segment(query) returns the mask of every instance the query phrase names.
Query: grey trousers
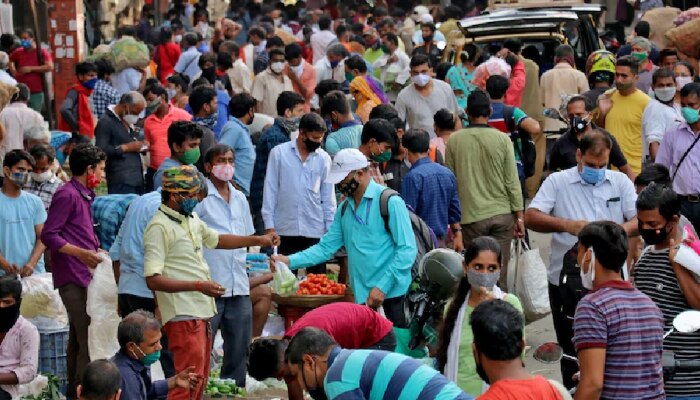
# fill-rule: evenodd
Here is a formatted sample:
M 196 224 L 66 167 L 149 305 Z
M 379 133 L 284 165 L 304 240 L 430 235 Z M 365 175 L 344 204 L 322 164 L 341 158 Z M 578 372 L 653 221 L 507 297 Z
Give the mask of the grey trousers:
M 510 244 L 513 238 L 513 234 L 515 223 L 515 219 L 513 214 L 503 214 L 462 226 L 463 240 L 465 248 L 468 248 L 473 240 L 481 236 L 490 236 L 497 240 L 501 246 L 501 254 L 502 258 L 500 279 L 499 280 L 499 285 L 502 289 L 507 287 L 507 267 L 510 257 Z
M 252 339 L 252 305 L 249 296 L 231 296 L 216 299 L 217 313 L 211 320 L 212 333 L 213 337 L 220 327 L 222 333 L 224 354 L 221 372 L 221 378 L 228 379 L 234 379 L 239 387 L 245 387 L 247 362 L 249 345 Z

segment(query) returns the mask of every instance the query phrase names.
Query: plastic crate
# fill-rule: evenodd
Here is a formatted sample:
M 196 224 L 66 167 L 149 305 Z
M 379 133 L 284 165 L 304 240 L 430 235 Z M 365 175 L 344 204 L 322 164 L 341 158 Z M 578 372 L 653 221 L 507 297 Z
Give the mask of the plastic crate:
M 38 373 L 52 374 L 58 377 L 62 389 L 64 390 L 67 383 L 67 358 L 66 353 L 69 337 L 69 329 L 65 328 L 61 330 L 39 331 L 40 335 L 39 360 L 38 365 Z

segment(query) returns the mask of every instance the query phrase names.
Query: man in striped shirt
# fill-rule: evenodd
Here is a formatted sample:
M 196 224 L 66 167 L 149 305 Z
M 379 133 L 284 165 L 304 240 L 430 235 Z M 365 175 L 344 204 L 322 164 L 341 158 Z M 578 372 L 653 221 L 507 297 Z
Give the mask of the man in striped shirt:
M 575 314 L 573 343 L 576 349 L 580 366 L 580 380 L 574 400 L 591 399 L 640 400 L 665 399 L 664 393 L 661 357 L 663 346 L 663 316 L 654 302 L 622 278 L 621 269 L 627 258 L 628 251 L 627 236 L 621 226 L 612 222 L 602 221 L 588 224 L 579 232 L 578 258 L 583 286 L 591 291 L 578 304 Z
M 299 378 L 301 386 L 308 391 L 323 390 L 329 400 L 355 400 L 364 399 L 371 400 L 387 398 L 392 399 L 419 400 L 469 400 L 473 398 L 463 392 L 452 382 L 432 368 L 404 355 L 382 351 L 364 350 L 345 350 L 340 348 L 327 333 L 315 328 L 304 328 L 296 334 L 286 351 L 286 355 L 289 368 Z
M 674 244 L 681 244 L 682 232 L 680 225 L 681 199 L 673 190 L 659 184 L 652 183 L 638 195 L 637 205 L 640 233 L 646 245 L 632 274 L 636 287 L 653 300 L 663 313 L 665 330 L 671 330 L 673 320 L 679 313 L 691 309 L 700 309 L 700 284 L 689 270 L 674 261 L 677 249 Z M 675 371 L 665 382 L 665 391 L 668 399 L 700 399 L 700 371 Z M 677 360 L 700 360 L 700 333 L 686 333 L 672 332 L 664 341 L 664 350 L 673 352 Z

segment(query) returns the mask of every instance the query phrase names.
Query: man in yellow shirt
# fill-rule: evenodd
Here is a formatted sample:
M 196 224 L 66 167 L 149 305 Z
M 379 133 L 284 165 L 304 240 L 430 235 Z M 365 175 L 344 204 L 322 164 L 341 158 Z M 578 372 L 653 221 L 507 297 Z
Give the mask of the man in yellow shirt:
M 636 88 L 636 84 L 639 79 L 639 62 L 631 56 L 625 56 L 618 59 L 616 66 L 615 79 L 616 90 L 601 96 L 598 103 L 600 114 L 598 125 L 608 130 L 616 139 L 633 172 L 636 176 L 641 172 L 643 155 L 642 122 L 643 113 L 650 101 L 649 96 Z
M 163 173 L 162 194 L 162 204 L 145 230 L 144 239 L 144 275 L 149 288 L 155 292 L 157 308 L 156 313 L 160 312 L 163 328 L 169 340 L 168 346 L 173 355 L 176 370 L 184 370 L 191 366 L 195 367 L 194 373 L 204 377 L 192 394 L 184 389 L 173 390 L 169 395 L 169 399 L 180 399 L 201 398 L 209 373 L 212 338 L 209 321 L 216 313 L 214 298 L 225 294 L 226 288 L 211 280 L 208 266 L 203 257 L 202 247 L 222 249 L 233 249 L 250 246 L 270 246 L 279 244 L 279 237 L 275 234 L 260 236 L 241 236 L 221 234 L 205 225 L 193 211 L 199 201 L 200 192 L 205 185 L 204 180 L 192 166 L 181 166 L 168 169 Z

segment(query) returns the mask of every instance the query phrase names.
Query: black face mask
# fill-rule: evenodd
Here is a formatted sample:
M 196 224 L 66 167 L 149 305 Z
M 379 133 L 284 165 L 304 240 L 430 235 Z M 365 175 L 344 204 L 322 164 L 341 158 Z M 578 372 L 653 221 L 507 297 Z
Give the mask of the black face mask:
M 354 194 L 357 190 L 359 186 L 359 182 L 357 182 L 354 178 L 347 182 L 340 182 L 337 186 L 337 188 L 339 192 L 347 197 L 350 197 L 354 195 Z
M 433 41 L 433 36 L 431 35 L 429 36 L 423 36 L 423 39 L 425 43 L 429 43 Z
M 213 67 L 206 68 L 202 70 L 202 74 L 201 76 L 205 78 L 212 84 L 214 84 L 216 77 L 215 71 L 215 67 L 211 66 Z
M 20 307 L 21 301 L 18 300 L 15 305 L 8 307 L 0 308 L 0 333 L 6 333 L 13 327 L 17 320 L 20 314 Z
M 480 362 L 476 362 L 478 361 L 476 360 L 481 358 L 479 357 L 475 354 L 475 361 L 476 371 L 479 376 L 485 383 L 490 384 L 490 382 L 489 378 L 482 367 Z
M 570 120 L 571 129 L 572 129 L 574 133 L 580 133 L 584 131 L 588 126 L 589 125 L 589 121 L 581 117 L 572 117 Z
M 303 140 L 304 144 L 306 148 L 309 152 L 315 152 L 319 147 L 320 149 L 321 143 L 319 142 L 313 141 L 307 138 Z
M 640 221 L 638 228 L 640 235 L 643 239 L 646 245 L 656 245 L 660 244 L 665 241 L 668 236 L 667 225 L 659 229 L 642 229 L 642 225 Z

